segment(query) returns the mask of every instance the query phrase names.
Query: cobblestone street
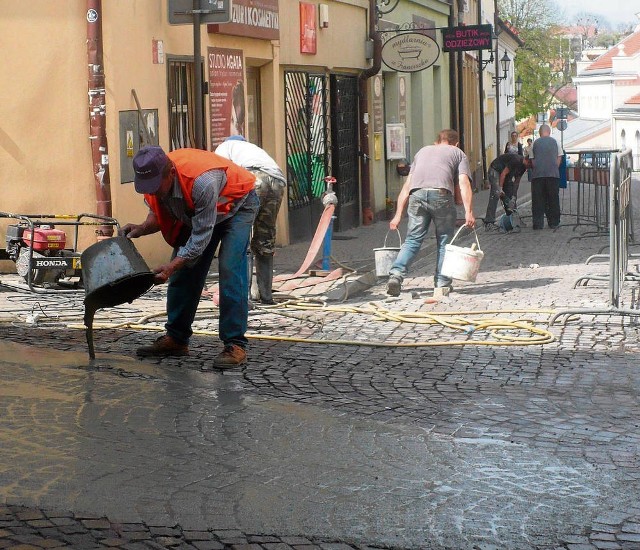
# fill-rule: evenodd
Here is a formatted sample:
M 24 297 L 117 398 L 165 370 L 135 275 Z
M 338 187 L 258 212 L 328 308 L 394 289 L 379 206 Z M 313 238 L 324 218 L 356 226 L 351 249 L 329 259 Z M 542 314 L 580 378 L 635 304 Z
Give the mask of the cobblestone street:
M 348 289 L 349 279 L 290 291 L 289 307 L 257 308 L 250 313 L 249 363 L 221 374 L 210 367 L 218 351 L 216 307 L 205 296 L 188 357 L 141 361 L 134 358 L 136 347 L 163 330 L 164 288 L 156 288 L 134 303 L 96 314 L 96 360 L 89 360 L 82 323 L 82 294 L 35 294 L 16 289 L 12 276 L 0 276 L 0 377 L 0 548 L 176 548 L 256 550 L 378 548 L 471 549 L 640 549 L 640 412 L 638 364 L 640 320 L 632 316 L 580 314 L 546 326 L 551 314 L 568 308 L 607 306 L 607 282 L 593 281 L 573 288 L 579 276 L 607 272 L 606 262 L 584 263 L 608 244 L 608 237 L 565 216 L 559 230 L 533 231 L 529 224 L 518 233 L 477 232 L 485 257 L 476 283 L 454 282 L 454 293 L 436 302 L 431 299 L 434 257 L 432 237 L 409 273 L 400 298 L 387 298 L 383 280 Z M 382 246 L 388 224 L 381 222 L 347 232 L 334 242 L 334 257 L 363 274 L 372 267 L 373 248 Z M 275 261 L 278 272 L 294 272 L 304 256 L 303 244 L 280 249 Z M 637 309 L 638 283 L 627 280 L 622 288 L 622 307 Z M 488 191 L 476 194 L 475 213 L 484 212 Z M 526 223 L 529 206 L 523 197 L 521 209 Z M 634 182 L 635 205 L 640 204 L 637 178 Z M 344 300 L 324 299 L 344 291 Z M 569 191 L 563 194 L 565 209 L 572 196 Z

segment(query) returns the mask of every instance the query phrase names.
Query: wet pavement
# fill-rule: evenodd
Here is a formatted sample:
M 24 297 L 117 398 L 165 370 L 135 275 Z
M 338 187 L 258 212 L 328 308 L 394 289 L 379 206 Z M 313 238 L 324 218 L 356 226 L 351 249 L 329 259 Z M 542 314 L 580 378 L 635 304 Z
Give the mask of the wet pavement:
M 164 290 L 159 287 L 133 303 L 97 313 L 96 360 L 89 360 L 82 325 L 82 296 L 74 293 L 34 295 L 17 289 L 13 277 L 2 275 L 0 341 L 0 503 L 0 548 L 228 548 L 265 549 L 430 548 L 471 549 L 640 548 L 640 409 L 637 373 L 640 325 L 634 317 L 584 315 L 548 328 L 549 313 L 569 307 L 605 305 L 608 289 L 601 281 L 573 288 L 575 280 L 586 273 L 606 271 L 606 264 L 583 264 L 607 243 L 606 235 L 578 238 L 590 230 L 566 217 L 561 229 L 506 234 L 478 232 L 485 258 L 476 283 L 456 283 L 453 295 L 432 303 L 433 242 L 428 242 L 397 299 L 387 299 L 383 282 L 371 278 L 372 248 L 382 246 L 387 227 L 383 222 L 344 233 L 334 243 L 335 260 L 358 267 L 359 292 L 344 279 L 287 290 L 288 305 L 251 311 L 249 363 L 221 374 L 210 367 L 219 347 L 215 334 L 218 314 L 209 296 L 203 300 L 189 357 L 141 361 L 133 358 L 136 347 L 162 331 Z M 307 246 L 293 245 L 278 252 L 277 268 L 290 274 L 300 265 Z M 623 285 L 622 306 L 636 307 L 637 282 Z M 476 194 L 476 212 L 484 211 L 487 191 Z M 523 195 L 520 210 L 526 215 L 528 206 Z

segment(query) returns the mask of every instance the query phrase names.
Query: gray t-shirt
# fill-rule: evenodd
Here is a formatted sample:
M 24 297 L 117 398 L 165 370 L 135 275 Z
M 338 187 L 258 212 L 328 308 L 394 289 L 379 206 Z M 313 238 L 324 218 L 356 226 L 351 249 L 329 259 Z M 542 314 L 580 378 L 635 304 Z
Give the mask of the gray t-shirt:
M 541 178 L 559 178 L 558 157 L 562 155 L 563 153 L 558 142 L 550 136 L 545 136 L 534 141 L 532 149 L 533 166 L 532 179 Z
M 438 144 L 424 147 L 418 151 L 411 166 L 411 190 L 424 188 L 431 189 L 445 189 L 454 194 L 454 185 L 459 174 L 466 174 L 471 180 L 471 173 L 468 160 L 464 152 L 457 147 L 447 144 Z

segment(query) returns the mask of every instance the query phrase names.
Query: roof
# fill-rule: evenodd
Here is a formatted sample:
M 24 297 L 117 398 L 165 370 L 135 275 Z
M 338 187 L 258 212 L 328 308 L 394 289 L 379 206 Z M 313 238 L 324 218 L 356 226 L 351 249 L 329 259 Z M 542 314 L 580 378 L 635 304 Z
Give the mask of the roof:
M 501 27 L 501 29 L 507 32 L 516 43 L 516 44 L 521 47 L 525 45 L 522 39 L 519 35 L 519 31 L 508 21 L 504 20 L 497 16 L 496 17 L 497 25 Z
M 585 69 L 588 71 L 602 69 L 611 69 L 613 57 L 618 56 L 623 50 L 623 55 L 630 57 L 640 53 L 640 30 L 637 30 L 598 58 Z
M 570 84 L 559 89 L 555 91 L 555 98 L 561 103 L 569 107 L 575 108 L 577 104 L 577 90 L 575 86 Z
M 636 95 L 631 97 L 626 100 L 625 101 L 625 105 L 640 105 L 640 93 Z
M 602 120 L 596 119 L 585 119 L 578 117 L 568 123 L 567 128 L 564 132 L 563 140 L 566 147 L 570 147 L 573 143 L 579 143 L 593 136 L 600 134 L 605 131 L 610 130 L 612 123 L 611 119 L 606 119 Z

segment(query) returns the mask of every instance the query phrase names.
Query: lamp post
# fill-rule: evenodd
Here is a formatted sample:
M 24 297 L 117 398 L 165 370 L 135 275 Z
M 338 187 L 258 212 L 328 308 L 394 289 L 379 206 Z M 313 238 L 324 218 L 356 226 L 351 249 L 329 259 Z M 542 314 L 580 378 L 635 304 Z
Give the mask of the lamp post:
M 519 75 L 515 83 L 515 95 L 507 95 L 506 97 L 507 105 L 508 105 L 514 102 L 517 97 L 520 97 L 523 83 L 521 78 Z
M 501 81 L 507 78 L 510 64 L 511 60 L 505 50 L 504 54 L 500 60 L 502 71 L 502 76 L 497 75 L 492 77 L 493 82 L 496 87 Z

